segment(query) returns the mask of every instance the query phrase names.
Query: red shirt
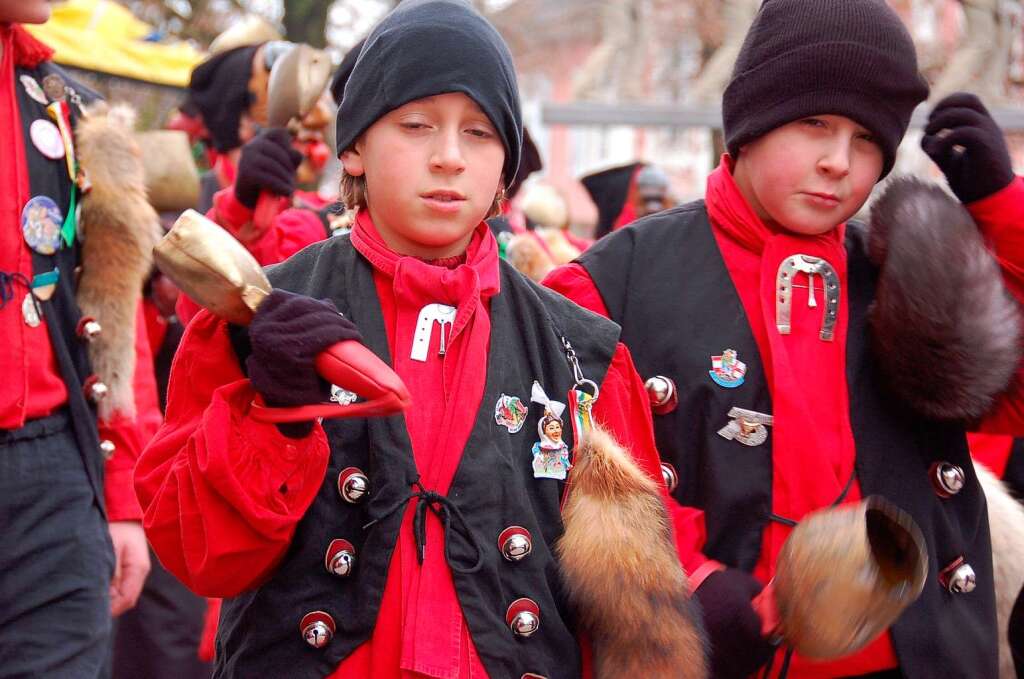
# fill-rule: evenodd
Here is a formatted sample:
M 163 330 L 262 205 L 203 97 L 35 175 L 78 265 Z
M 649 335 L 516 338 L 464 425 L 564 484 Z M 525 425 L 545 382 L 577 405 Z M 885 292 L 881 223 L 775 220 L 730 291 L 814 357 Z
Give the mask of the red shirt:
M 19 273 L 30 281 L 33 275 L 31 253 L 22 235 L 21 210 L 30 197 L 29 177 L 22 132 L 22 123 L 16 95 L 15 66 L 33 67 L 52 56 L 52 51 L 17 25 L 0 24 L 0 39 L 3 51 L 0 67 L 0 147 L 9 150 L 0 154 L 0 270 L 8 274 Z M 24 285 L 14 283 L 13 296 L 0 311 L 0 374 L 5 377 L 0 392 L 0 429 L 17 429 L 27 421 L 49 415 L 64 405 L 68 396 L 50 341 L 45 317 L 35 329 L 28 326 L 22 316 L 22 304 L 29 291 Z M 105 498 L 109 521 L 136 520 L 142 516 L 131 482 L 131 474 L 139 453 L 160 424 L 160 417 L 151 354 L 144 330 L 140 308 L 136 328 L 136 369 L 134 377 L 137 416 L 134 421 L 121 416 L 100 425 L 100 438 L 115 443 L 115 453 L 105 466 Z
M 817 341 L 821 310 L 807 308 L 807 290 L 794 291 L 792 332 L 781 347 L 768 336 L 769 328 L 762 321 L 761 256 L 779 258 L 789 243 L 763 231 L 753 236 L 755 216 L 742 199 L 724 164 L 709 181 L 708 206 L 714 236 L 744 307 L 765 366 L 766 376 L 776 404 L 773 451 L 773 512 L 797 520 L 814 507 L 828 506 L 851 473 L 855 455 L 846 399 L 845 357 L 834 354 L 846 347 L 845 293 L 840 305 L 841 315 L 833 344 Z M 968 207 L 994 249 L 1012 293 L 1024 302 L 1024 239 L 1018 226 L 1024 222 L 1024 185 L 1019 178 L 1002 192 Z M 815 445 L 780 445 L 779 378 L 792 377 L 795 371 L 778 370 L 790 356 L 798 356 L 816 368 L 800 371 L 801 389 L 786 386 L 787 393 L 808 392 L 814 394 L 814 426 L 805 428 L 802 437 L 812 430 L 817 437 Z M 897 660 L 888 634 L 858 653 L 836 662 L 815 663 L 794 655 L 789 676 L 802 679 L 863 674 L 897 666 Z M 544 283 L 598 314 L 609 315 L 599 292 L 582 265 L 572 264 L 553 271 Z M 691 573 L 708 559 L 700 553 L 705 539 L 702 512 L 695 508 L 677 508 L 676 513 L 677 544 L 683 564 Z M 1024 433 L 1024 395 L 1019 391 L 1006 394 L 982 425 Z M 779 549 L 791 529 L 773 521 L 764 533 L 762 556 L 753 573 L 764 582 L 770 581 Z M 801 251 L 825 255 L 845 279 L 845 256 L 840 249 L 842 226 L 831 240 L 812 245 L 811 239 L 801 239 Z M 856 501 L 861 495 L 855 480 L 846 501 Z M 791 406 L 791 417 L 801 419 L 799 401 Z M 816 283 L 818 301 L 824 298 L 820 279 Z M 823 248 L 821 253 L 808 251 L 809 246 Z M 801 453 L 815 450 L 815 457 Z
M 203 311 L 189 324 L 172 371 L 165 425 L 142 456 L 136 471 L 136 486 L 145 510 L 146 533 L 165 566 L 197 593 L 227 597 L 257 586 L 270 575 L 289 545 L 296 526 L 320 488 L 330 451 L 321 425 L 308 436 L 297 440 L 284 438 L 274 426 L 256 423 L 244 415 L 255 394 L 233 355 L 224 324 Z M 480 226 L 467 252 L 467 261 L 447 269 L 379 250 L 379 244 L 359 251 L 376 253 L 388 261 L 371 261 L 396 371 L 406 381 L 416 405 L 406 414 L 414 455 L 425 486 L 442 493 L 451 482 L 483 393 L 489 319 L 486 300 L 497 291 L 497 247 L 485 224 Z M 427 558 L 422 568 L 416 564 L 409 528 L 403 524 L 389 572 L 381 609 L 372 638 L 345 660 L 334 675 L 406 678 L 422 675 L 466 678 L 487 676 L 469 638 L 442 550 L 437 517 L 428 525 Z M 627 442 L 637 462 L 661 485 L 661 478 L 646 395 L 626 348 L 619 344 L 593 414 L 618 440 Z M 406 361 L 415 315 L 425 301 L 440 300 L 458 307 L 444 360 L 437 357 L 438 337 L 432 337 L 426 363 Z

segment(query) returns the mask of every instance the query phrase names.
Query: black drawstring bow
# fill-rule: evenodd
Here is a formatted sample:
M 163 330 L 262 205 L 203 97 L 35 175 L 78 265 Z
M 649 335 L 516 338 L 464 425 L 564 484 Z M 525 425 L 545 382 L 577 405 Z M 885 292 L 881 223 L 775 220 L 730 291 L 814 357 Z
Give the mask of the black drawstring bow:
M 363 526 L 364 531 L 404 507 L 412 499 L 418 500 L 413 519 L 413 532 L 416 543 L 418 564 L 422 564 L 425 558 L 426 540 L 426 524 L 425 517 L 428 509 L 442 521 L 444 536 L 444 551 L 446 560 L 453 571 L 462 574 L 472 574 L 482 569 L 484 554 L 460 509 L 446 496 L 433 491 L 426 490 L 418 479 L 412 483 L 418 490 L 408 494 L 396 502 L 377 518 Z M 453 515 L 457 522 L 456 529 L 473 549 L 476 554 L 476 559 L 473 566 L 465 568 L 457 564 L 453 559 L 450 552 L 450 539 Z

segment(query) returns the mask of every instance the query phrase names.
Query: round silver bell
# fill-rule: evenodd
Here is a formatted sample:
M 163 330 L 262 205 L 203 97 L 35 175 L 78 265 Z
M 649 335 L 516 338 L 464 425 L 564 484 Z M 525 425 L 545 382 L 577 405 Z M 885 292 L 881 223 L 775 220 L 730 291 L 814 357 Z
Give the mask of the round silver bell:
M 661 470 L 665 484 L 669 493 L 673 493 L 678 486 L 678 474 L 672 465 L 668 463 L 661 463 Z
M 328 614 L 322 611 L 315 611 L 305 615 L 300 622 L 300 627 L 304 641 L 314 648 L 322 648 L 330 642 L 336 629 L 333 618 Z
M 104 440 L 100 442 L 99 448 L 105 460 L 109 460 L 114 454 L 116 450 L 116 445 L 112 441 L 108 440 Z
M 652 407 L 658 407 L 668 404 L 675 392 L 675 385 L 671 379 L 660 375 L 649 378 L 645 383 L 645 387 Z
M 102 326 L 97 321 L 89 319 L 82 324 L 81 333 L 81 337 L 85 340 L 91 342 L 97 338 L 102 332 Z
M 328 572 L 339 577 L 348 577 L 353 572 L 356 562 L 356 551 L 352 544 L 346 540 L 340 539 L 336 539 L 331 542 L 328 548 L 325 558 L 325 567 Z
M 351 504 L 359 504 L 365 499 L 369 491 L 369 479 L 360 469 L 353 467 L 345 468 L 339 475 L 338 484 L 339 493 L 343 500 Z
M 538 630 L 540 625 L 540 615 L 539 606 L 532 600 L 528 598 L 520 598 L 513 602 L 509 607 L 506 614 L 506 621 L 513 633 L 517 636 L 525 638 L 530 636 Z
M 531 536 L 528 530 L 519 526 L 512 526 L 503 530 L 499 537 L 499 545 L 502 555 L 507 561 L 514 562 L 520 561 L 530 554 L 532 550 L 532 543 Z
M 539 617 L 529 611 L 521 611 L 512 618 L 510 626 L 514 634 L 523 637 L 528 637 L 535 633 L 539 627 L 540 623 Z
M 109 389 L 106 384 L 97 379 L 90 378 L 86 382 L 83 388 L 88 399 L 95 404 L 103 400 L 109 394 Z
M 948 592 L 956 594 L 964 594 L 972 592 L 976 587 L 976 573 L 969 564 L 965 563 L 955 569 L 949 577 Z
M 948 462 L 940 462 L 933 465 L 932 480 L 937 494 L 943 497 L 950 497 L 957 494 L 964 488 L 966 481 L 965 473 L 961 467 Z

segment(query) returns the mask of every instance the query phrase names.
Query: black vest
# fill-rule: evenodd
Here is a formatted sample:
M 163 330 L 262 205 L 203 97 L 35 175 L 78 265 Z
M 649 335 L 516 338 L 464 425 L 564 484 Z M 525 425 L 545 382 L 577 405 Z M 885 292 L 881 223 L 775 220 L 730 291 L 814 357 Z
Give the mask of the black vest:
M 716 433 L 731 420 L 726 413 L 735 406 L 771 415 L 771 399 L 757 347 L 740 300 L 713 235 L 702 200 L 645 219 L 600 241 L 579 259 L 593 279 L 643 378 L 664 374 L 674 380 L 679 392 L 679 406 L 671 413 L 654 416 L 657 443 L 663 459 L 676 467 L 680 481 L 674 495 L 680 503 L 705 509 L 707 526 L 705 554 L 730 566 L 751 571 L 759 559 L 763 531 L 772 510 L 772 437 L 752 448 Z M 929 577 L 922 596 L 891 629 L 903 673 L 909 677 L 996 677 L 996 633 L 992 565 L 985 499 L 975 475 L 962 426 L 924 419 L 886 393 L 871 357 L 866 315 L 874 294 L 877 272 L 864 254 L 862 226 L 850 225 L 847 241 L 849 325 L 846 353 L 851 424 L 856 446 L 856 475 L 864 495 L 884 495 L 913 516 L 926 537 L 929 555 Z M 970 594 L 950 594 L 938 584 L 937 572 L 963 555 L 977 573 L 978 588 Z M 961 466 L 967 475 L 966 488 L 948 500 L 937 497 L 929 479 L 929 467 L 940 460 Z M 710 377 L 711 357 L 733 348 L 747 367 L 744 383 L 735 389 L 718 386 Z
M 540 406 L 530 403 L 531 384 L 537 379 L 551 398 L 562 402 L 574 382 L 560 337 L 572 342 L 585 376 L 601 384 L 617 344 L 619 327 L 532 283 L 501 262 L 501 292 L 490 301 L 491 336 L 484 396 L 447 498 L 459 508 L 483 553 L 483 568 L 468 574 L 476 554 L 455 526 L 448 531 L 455 588 L 478 654 L 491 677 L 498 679 L 534 672 L 551 679 L 581 675 L 574 621 L 561 587 L 553 548 L 563 529 L 559 510 L 565 484 L 558 480 L 533 478 L 531 447 L 537 437 Z M 317 497 L 298 526 L 290 548 L 270 580 L 254 590 L 224 602 L 217 645 L 217 676 L 323 677 L 334 671 L 342 660 L 372 635 L 404 507 L 387 515 L 418 477 L 402 415 L 385 418 L 324 421 L 332 452 L 327 473 Z M 311 246 L 268 272 L 274 287 L 331 299 L 361 330 L 366 345 L 390 365 L 388 343 L 370 265 L 355 250 L 346 234 Z M 527 639 L 514 636 L 504 618 L 509 604 L 524 596 L 540 605 L 540 629 Z M 316 650 L 303 641 L 298 625 L 304 614 L 320 609 L 335 619 L 337 634 L 325 647 Z M 349 505 L 338 496 L 338 472 L 353 465 L 369 475 L 372 494 L 362 505 Z M 345 579 L 328 573 L 324 565 L 325 550 L 334 538 L 348 539 L 356 548 L 356 571 Z M 524 560 L 510 564 L 499 552 L 498 535 L 513 524 L 527 528 L 533 537 L 533 550 Z M 515 435 L 495 422 L 495 405 L 502 394 L 519 397 L 530 409 L 525 423 Z M 572 448 L 572 432 L 566 415 L 565 440 Z M 245 354 L 244 341 L 235 341 L 236 351 Z
M 49 336 L 60 373 L 68 392 L 68 408 L 72 418 L 74 434 L 99 505 L 103 508 L 103 456 L 100 450 L 95 408 L 85 397 L 82 384 L 92 374 L 84 341 L 77 336 L 76 330 L 81 314 L 75 300 L 75 294 L 81 244 L 77 238 L 72 246 L 62 248 L 52 255 L 42 255 L 32 250 L 33 273 L 37 275 L 59 269 L 60 273 L 56 291 L 48 301 L 39 302 L 47 323 Z M 29 76 L 41 84 L 47 75 L 57 74 L 87 102 L 97 99 L 96 93 L 74 81 L 59 67 L 49 62 L 44 62 L 34 69 L 16 68 L 14 74 L 30 183 L 30 196 L 46 196 L 52 199 L 66 217 L 70 201 L 72 184 L 63 158 L 52 160 L 41 154 L 30 138 L 30 124 L 37 119 L 51 120 L 44 106 L 30 97 L 20 80 L 20 76 Z M 79 111 L 72 103 L 72 123 L 77 122 Z M 20 223 L 13 227 L 22 229 Z

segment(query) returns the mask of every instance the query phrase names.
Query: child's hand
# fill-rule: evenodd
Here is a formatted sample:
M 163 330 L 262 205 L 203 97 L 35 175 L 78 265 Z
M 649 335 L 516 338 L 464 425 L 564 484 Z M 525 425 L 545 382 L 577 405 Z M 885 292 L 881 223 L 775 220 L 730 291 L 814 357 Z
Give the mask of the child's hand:
M 980 100 L 975 95 L 964 92 L 958 92 L 948 96 L 938 103 L 932 112 L 921 143 L 923 149 L 944 173 L 952 191 L 962 203 L 970 203 L 987 197 L 1006 187 L 1014 178 L 1012 164 L 1003 133 Z
M 295 190 L 296 171 L 302 160 L 302 154 L 291 146 L 291 135 L 284 128 L 274 128 L 262 132 L 242 147 L 235 185 L 235 196 L 239 202 L 251 209 L 255 207 L 261 190 L 284 196 L 290 196 Z
M 314 359 L 324 349 L 340 341 L 352 339 L 361 340 L 360 333 L 354 324 L 339 313 L 332 302 L 276 289 L 260 305 L 249 327 L 252 352 L 246 362 L 249 378 L 254 388 L 261 393 L 268 405 L 283 407 L 313 404 L 326 401 L 328 397 L 328 384 L 316 374 Z

